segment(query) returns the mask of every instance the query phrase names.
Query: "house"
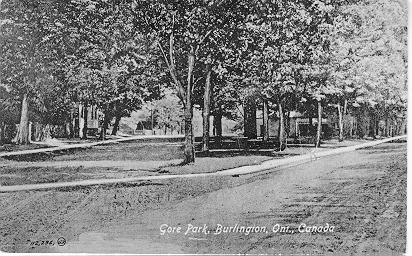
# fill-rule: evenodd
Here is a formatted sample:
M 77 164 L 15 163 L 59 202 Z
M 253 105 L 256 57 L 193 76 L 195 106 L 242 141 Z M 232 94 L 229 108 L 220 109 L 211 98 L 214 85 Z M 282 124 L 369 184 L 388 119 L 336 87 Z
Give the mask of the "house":
M 300 137 L 309 136 L 311 128 L 313 133 L 316 129 L 317 125 L 317 118 L 312 118 L 312 129 L 310 126 L 310 122 L 309 118 L 304 116 L 303 114 L 296 111 L 291 111 L 289 115 L 290 124 L 290 128 L 285 127 L 286 132 L 290 132 L 286 135 L 290 138 L 296 138 Z M 279 133 L 279 116 L 277 112 L 273 115 L 269 115 L 269 136 L 273 137 L 277 137 Z M 263 112 L 258 110 L 256 116 L 257 132 L 258 136 L 263 136 Z M 333 126 L 330 118 L 322 118 L 322 131 L 324 132 L 330 130 L 329 128 Z

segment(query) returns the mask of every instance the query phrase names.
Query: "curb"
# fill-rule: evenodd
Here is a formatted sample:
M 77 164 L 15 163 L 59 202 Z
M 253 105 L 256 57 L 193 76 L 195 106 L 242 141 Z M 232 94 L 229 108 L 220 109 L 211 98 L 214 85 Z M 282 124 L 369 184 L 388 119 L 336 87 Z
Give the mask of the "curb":
M 287 166 L 291 164 L 297 165 L 313 161 L 323 157 L 344 153 L 356 150 L 361 148 L 365 148 L 400 139 L 406 139 L 407 135 L 394 137 L 347 147 L 328 150 L 316 153 L 312 153 L 281 159 L 268 160 L 258 165 L 245 166 L 211 173 L 185 174 L 171 175 L 144 176 L 128 178 L 114 179 L 85 180 L 68 182 L 48 183 L 7 186 L 0 186 L 0 193 L 5 192 L 12 192 L 34 190 L 40 190 L 57 188 L 68 187 L 86 186 L 110 184 L 135 182 L 140 181 L 144 181 L 163 180 L 181 178 L 194 178 L 216 176 L 236 176 L 249 174 L 264 171 L 278 167 Z

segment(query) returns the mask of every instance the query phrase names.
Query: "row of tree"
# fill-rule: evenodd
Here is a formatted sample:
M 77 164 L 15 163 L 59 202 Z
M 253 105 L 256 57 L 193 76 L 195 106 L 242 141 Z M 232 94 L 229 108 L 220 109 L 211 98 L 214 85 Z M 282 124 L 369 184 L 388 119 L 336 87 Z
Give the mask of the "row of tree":
M 403 1 L 366 0 L 334 0 L 207 0 L 203 1 L 155 0 L 75 0 L 69 1 L 47 0 L 3 0 L 0 4 L 0 123 L 20 122 L 17 138 L 17 143 L 28 143 L 28 120 L 55 124 L 70 123 L 72 110 L 77 102 L 85 106 L 97 106 L 104 112 L 103 139 L 108 125 L 114 118 L 117 125 L 121 118 L 140 108 L 144 102 L 159 99 L 164 88 L 172 88 L 179 99 L 183 110 L 185 141 L 185 162 L 194 162 L 193 105 L 199 104 L 203 112 L 203 151 L 209 150 L 209 118 L 212 114 L 221 136 L 221 117 L 234 118 L 238 113 L 238 106 L 242 104 L 245 136 L 256 137 L 256 107 L 262 105 L 264 121 L 263 140 L 269 140 L 268 119 L 275 111 L 279 119 L 279 146 L 284 149 L 286 142 L 285 127 L 290 111 L 298 111 L 318 118 L 316 145 L 320 143 L 323 112 L 336 112 L 339 120 L 339 138 L 343 141 L 345 116 L 369 117 L 373 137 L 380 121 L 384 120 L 388 130 L 394 130 L 405 119 L 406 103 L 407 36 L 406 11 Z

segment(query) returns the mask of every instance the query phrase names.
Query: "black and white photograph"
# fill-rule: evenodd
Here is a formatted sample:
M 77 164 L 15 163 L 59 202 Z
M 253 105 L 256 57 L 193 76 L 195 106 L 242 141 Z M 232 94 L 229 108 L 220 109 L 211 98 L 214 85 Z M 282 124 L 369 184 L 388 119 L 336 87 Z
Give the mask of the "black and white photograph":
M 408 0 L 0 0 L 0 254 L 9 255 L 171 255 L 407 255 L 411 248 L 407 244 L 408 19 Z

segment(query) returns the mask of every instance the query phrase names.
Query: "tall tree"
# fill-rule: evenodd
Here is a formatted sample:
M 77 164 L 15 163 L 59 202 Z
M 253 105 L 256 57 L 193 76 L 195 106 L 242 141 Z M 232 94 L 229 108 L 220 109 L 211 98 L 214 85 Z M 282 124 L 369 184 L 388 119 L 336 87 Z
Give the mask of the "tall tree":
M 51 18 L 55 12 L 56 2 L 43 0 L 29 1 L 22 0 L 20 1 L 3 1 L 1 5 L 0 18 L 1 23 L 0 28 L 0 61 L 1 83 L 5 84 L 20 96 L 21 106 L 20 123 L 16 138 L 16 142 L 20 144 L 25 144 L 29 143 L 29 125 L 31 104 L 35 98 L 41 98 L 42 89 L 42 85 L 53 79 L 52 74 L 53 61 L 56 59 L 56 50 L 50 47 L 48 41 L 51 31 L 56 25 Z
M 145 27 L 147 31 L 155 35 L 157 38 L 156 42 L 163 56 L 178 96 L 180 98 L 185 109 L 185 163 L 194 162 L 195 158 L 194 147 L 194 138 L 192 122 L 193 114 L 193 105 L 194 75 L 198 57 L 204 46 L 216 29 L 229 22 L 231 17 L 236 15 L 238 11 L 244 8 L 245 3 L 240 3 L 238 0 L 228 1 L 183 2 L 177 1 L 135 1 L 133 7 L 137 23 Z

